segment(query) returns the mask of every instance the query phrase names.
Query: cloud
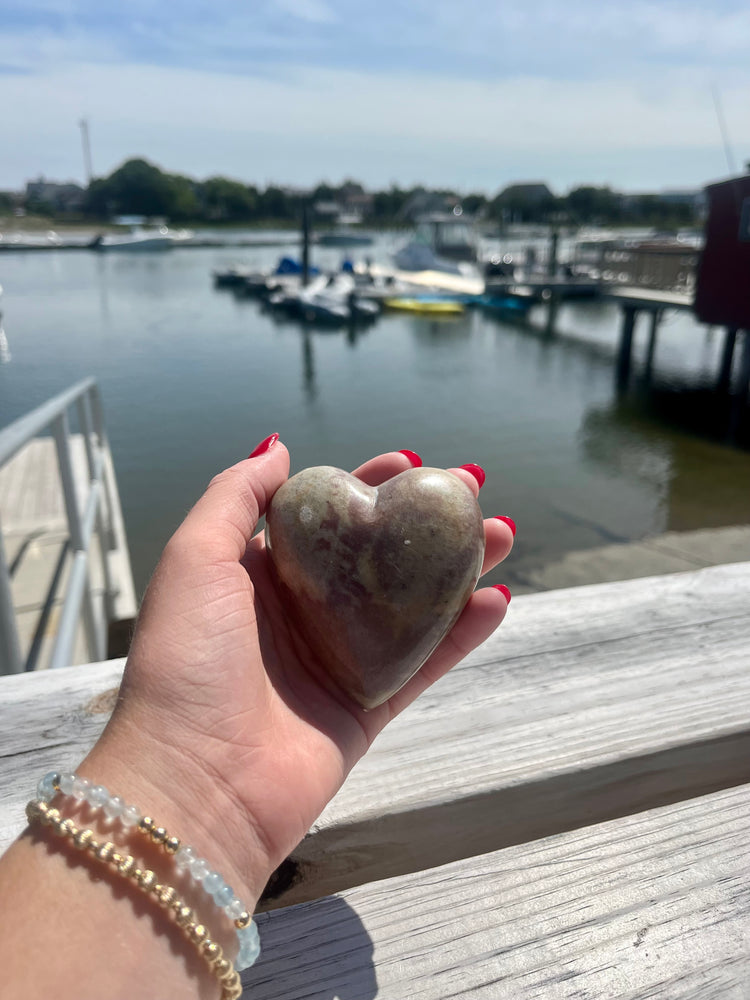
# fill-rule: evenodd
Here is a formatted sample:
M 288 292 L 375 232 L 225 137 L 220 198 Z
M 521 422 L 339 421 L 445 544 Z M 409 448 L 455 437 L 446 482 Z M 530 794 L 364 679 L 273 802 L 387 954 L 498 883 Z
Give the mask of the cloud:
M 319 0 L 275 0 L 276 6 L 283 11 L 304 21 L 316 24 L 333 24 L 339 19 L 329 5 Z
M 96 168 L 103 173 L 131 154 L 149 155 L 170 168 L 196 174 L 224 172 L 249 179 L 305 182 L 357 173 L 371 183 L 425 179 L 434 183 L 494 185 L 495 177 L 545 176 L 558 183 L 597 178 L 631 186 L 652 167 L 653 183 L 700 182 L 722 150 L 710 88 L 719 91 L 737 161 L 748 156 L 750 66 L 746 57 L 750 12 L 745 0 L 715 0 L 710 7 L 695 0 L 612 0 L 527 0 L 522 4 L 489 3 L 485 0 L 378 0 L 256 0 L 243 6 L 232 0 L 181 0 L 179 7 L 134 0 L 125 5 L 98 0 L 5 0 L 0 38 L 6 57 L 0 68 L 0 92 L 6 133 L 15 136 L 0 162 L 0 184 L 17 184 L 30 174 L 81 175 L 76 122 L 84 114 L 91 116 Z
M 4 158 L 4 171 L 13 171 L 23 159 L 52 176 L 80 175 L 80 153 L 75 125 L 82 112 L 90 115 L 95 166 L 103 174 L 129 155 L 148 155 L 167 168 L 201 176 L 221 172 L 249 180 L 302 183 L 354 174 L 375 185 L 394 180 L 494 187 L 523 175 L 545 177 L 560 185 L 577 180 L 609 180 L 625 187 L 644 186 L 650 175 L 653 184 L 697 183 L 723 171 L 721 145 L 709 86 L 704 78 L 683 70 L 641 76 L 637 81 L 601 80 L 595 88 L 585 81 L 562 81 L 528 75 L 491 82 L 402 73 L 381 74 L 280 65 L 274 78 L 231 75 L 162 67 L 88 64 L 0 82 L 0 98 L 6 110 L 6 129 L 17 137 L 12 154 Z M 730 133 L 737 141 L 750 133 L 750 117 L 746 100 L 750 70 L 736 74 L 721 94 Z M 0 183 L 18 182 L 10 172 Z M 660 175 L 659 162 L 669 165 Z
M 386 75 L 392 72 L 438 74 L 444 77 L 491 80 L 524 75 L 571 79 L 630 76 L 647 66 L 740 68 L 746 60 L 746 44 L 750 34 L 750 8 L 733 0 L 716 0 L 709 6 L 690 0 L 633 0 L 629 3 L 594 0 L 527 0 L 522 4 L 489 3 L 485 0 L 384 0 L 355 4 L 350 0 L 257 0 L 241 6 L 234 0 L 182 0 L 177 15 L 174 5 L 153 4 L 148 0 L 131 0 L 126 6 L 106 0 L 27 0 L 5 0 L 2 33 L 4 52 L 15 52 L 12 62 L 38 68 L 53 49 L 56 64 L 76 60 L 87 50 L 89 60 L 108 61 L 114 51 L 122 62 L 177 66 L 231 73 L 255 72 L 276 64 L 280 52 L 301 67 L 364 69 Z

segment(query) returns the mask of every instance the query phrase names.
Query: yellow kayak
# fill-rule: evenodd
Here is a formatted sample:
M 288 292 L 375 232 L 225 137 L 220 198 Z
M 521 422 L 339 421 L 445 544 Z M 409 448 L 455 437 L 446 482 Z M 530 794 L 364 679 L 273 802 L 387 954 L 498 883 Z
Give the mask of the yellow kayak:
M 384 299 L 383 303 L 386 308 L 418 314 L 433 315 L 457 315 L 463 313 L 466 308 L 461 301 L 433 298 L 418 298 L 394 297 Z

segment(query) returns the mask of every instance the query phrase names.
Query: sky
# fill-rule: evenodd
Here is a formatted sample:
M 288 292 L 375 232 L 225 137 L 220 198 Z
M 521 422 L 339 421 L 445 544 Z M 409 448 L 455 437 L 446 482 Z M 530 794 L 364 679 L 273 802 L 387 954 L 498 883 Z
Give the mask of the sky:
M 277 183 L 303 186 L 353 177 L 369 187 L 422 184 L 493 193 L 515 181 L 546 180 L 558 194 L 582 183 L 605 184 L 630 192 L 699 187 L 743 168 L 750 155 L 750 4 L 745 0 L 629 0 L 241 0 L 128 0 L 0 0 L 0 116 L 3 138 L 0 189 L 18 189 L 31 177 L 84 181 L 79 120 L 89 121 L 95 175 L 104 176 L 130 156 L 143 156 L 166 169 L 201 178 L 219 174 L 262 185 Z

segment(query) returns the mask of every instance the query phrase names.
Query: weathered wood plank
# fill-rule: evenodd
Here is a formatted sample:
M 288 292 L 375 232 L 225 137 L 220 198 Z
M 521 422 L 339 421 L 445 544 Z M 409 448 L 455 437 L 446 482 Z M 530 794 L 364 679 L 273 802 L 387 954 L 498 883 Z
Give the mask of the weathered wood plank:
M 506 623 L 498 634 L 398 719 L 381 737 L 295 853 L 275 891 L 276 904 L 314 897 L 377 878 L 418 870 L 750 780 L 750 615 L 750 564 L 735 564 L 691 573 L 532 595 L 514 600 Z M 107 717 L 88 715 L 85 707 L 98 692 L 115 686 L 117 666 L 90 666 L 45 677 L 7 678 L 0 680 L 0 844 L 22 827 L 22 809 L 32 782 L 48 767 L 74 765 L 94 739 Z
M 513 602 L 506 622 L 493 638 L 416 703 L 381 736 L 295 853 L 277 890 L 279 902 L 295 902 L 377 878 L 429 867 L 750 780 L 750 563 L 681 574 L 525 596 Z
M 258 1000 L 328 1000 L 332 997 L 437 1000 L 463 996 L 476 1000 L 641 1000 L 646 997 L 656 1000 L 747 1000 L 750 990 L 750 786 L 739 788 L 411 875 L 367 885 L 337 895 L 259 916 L 262 956 L 243 976 L 246 997 Z
M 92 664 L 30 674 L 0 677 L 0 851 L 4 850 L 25 825 L 24 810 L 26 802 L 34 795 L 38 778 L 52 768 L 75 767 L 97 739 L 111 713 L 122 673 L 124 660 L 114 660 L 101 664 Z

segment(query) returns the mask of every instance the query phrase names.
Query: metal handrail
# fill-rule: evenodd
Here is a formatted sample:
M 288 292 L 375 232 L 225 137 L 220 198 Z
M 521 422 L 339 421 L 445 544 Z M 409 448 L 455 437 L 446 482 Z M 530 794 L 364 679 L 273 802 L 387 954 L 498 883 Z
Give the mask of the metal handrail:
M 106 628 L 115 596 L 107 554 L 114 546 L 112 515 L 112 485 L 109 478 L 110 460 L 98 387 L 93 378 L 82 381 L 0 431 L 0 466 L 8 461 L 35 436 L 50 428 L 55 441 L 73 561 L 50 661 L 51 668 L 70 664 L 81 609 L 90 655 L 95 661 L 106 657 Z M 22 656 L 11 590 L 10 575 L 0 529 L 0 674 L 22 672 L 34 666 Z M 68 411 L 76 405 L 87 458 L 89 488 L 80 510 L 71 452 L 71 436 Z M 92 538 L 95 530 L 99 536 L 107 614 L 97 617 L 90 577 L 88 558 Z M 105 517 L 105 509 L 109 516 L 109 524 Z

